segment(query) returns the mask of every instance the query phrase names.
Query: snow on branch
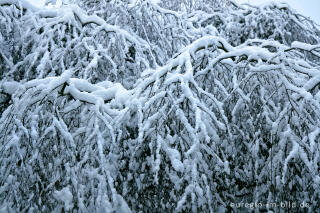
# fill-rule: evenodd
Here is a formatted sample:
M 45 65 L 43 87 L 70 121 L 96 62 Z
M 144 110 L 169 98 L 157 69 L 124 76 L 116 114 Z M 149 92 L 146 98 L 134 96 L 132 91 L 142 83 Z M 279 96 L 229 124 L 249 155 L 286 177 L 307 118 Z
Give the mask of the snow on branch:
M 112 182 L 119 177 L 132 174 L 130 186 L 124 197 L 130 206 L 134 206 L 131 193 L 146 194 L 154 192 L 144 188 L 155 181 L 165 191 L 170 190 L 177 195 L 168 197 L 165 202 L 174 199 L 179 201 L 170 209 L 179 211 L 191 208 L 206 208 L 213 205 L 212 196 L 220 200 L 228 199 L 213 189 L 212 194 L 205 193 L 206 189 L 212 187 L 215 183 L 224 184 L 228 180 L 221 177 L 232 178 L 230 169 L 237 161 L 234 156 L 242 156 L 241 152 L 233 153 L 232 148 L 239 139 L 244 140 L 244 146 L 259 134 L 263 139 L 271 133 L 273 154 L 265 156 L 266 160 L 278 165 L 284 161 L 283 168 L 275 167 L 274 174 L 282 175 L 282 184 L 286 183 L 289 162 L 295 158 L 300 158 L 306 165 L 307 172 L 317 175 L 317 165 L 310 159 L 315 153 L 315 137 L 310 137 L 310 144 L 305 136 L 311 134 L 319 123 L 320 116 L 319 91 L 314 89 L 320 83 L 319 70 L 306 60 L 302 62 L 299 58 L 301 51 L 317 51 L 317 47 L 294 43 L 291 48 L 273 41 L 253 40 L 239 46 L 233 47 L 224 39 L 216 36 L 207 36 L 197 40 L 182 50 L 164 66 L 144 73 L 134 89 L 126 91 L 121 84 L 104 81 L 94 84 L 84 79 L 70 78 L 76 71 L 64 71 L 60 77 L 50 77 L 28 81 L 24 83 L 2 83 L 2 89 L 12 96 L 12 103 L 1 117 L 1 126 L 2 144 L 7 144 L 2 148 L 3 160 L 17 154 L 16 164 L 24 163 L 34 168 L 38 165 L 45 170 L 53 167 L 44 167 L 42 160 L 46 152 L 36 152 L 30 155 L 24 147 L 34 148 L 35 141 L 40 150 L 48 149 L 56 152 L 62 141 L 69 154 L 61 156 L 61 162 L 72 160 L 72 166 L 65 171 L 74 179 L 71 185 L 65 182 L 59 187 L 49 189 L 56 194 L 67 190 L 80 190 L 82 181 L 86 180 L 86 173 L 74 177 L 74 170 L 87 162 L 94 167 L 96 161 L 105 173 L 94 173 L 97 177 L 113 172 L 104 177 Z M 116 164 L 116 159 L 128 159 L 131 165 L 143 165 L 139 168 L 131 167 L 127 170 L 121 170 L 122 166 Z M 292 150 L 287 154 L 282 150 L 292 142 Z M 45 165 L 60 166 L 47 158 Z M 4 160 L 1 166 L 3 172 L 10 161 Z M 89 188 L 78 193 L 80 201 Z M 138 174 L 146 167 L 150 168 L 144 176 Z M 99 158 L 88 161 L 93 151 Z M 305 129 L 298 129 L 297 122 L 305 125 Z M 266 120 L 265 125 L 255 123 L 262 119 Z M 252 157 L 263 151 L 253 150 Z M 173 185 L 172 190 L 164 186 L 169 183 Z M 59 180 L 63 180 L 53 172 L 52 176 Z M 79 155 L 88 160 L 76 160 Z M 215 172 L 219 174 L 215 179 L 211 174 Z M 107 196 L 108 187 L 101 185 L 105 190 Z M 241 129 L 246 126 L 246 136 Z M 161 174 L 164 168 L 169 174 Z M 197 202 L 208 200 L 199 206 Z M 187 202 L 188 197 L 192 198 L 192 203 Z M 111 168 L 120 167 L 120 172 Z M 125 152 L 121 146 L 128 146 Z M 113 157 L 114 152 L 118 153 L 117 158 Z M 260 175 L 267 175 L 262 169 Z M 116 201 L 109 197 L 110 203 Z M 108 204 L 99 203 L 107 208 Z M 45 125 L 36 125 L 45 121 Z M 180 177 L 184 181 L 176 182 Z M 47 139 L 51 143 L 43 143 Z M 3 182 L 9 177 L 4 176 Z M 33 158 L 41 160 L 35 162 Z
M 210 200 L 204 194 L 196 192 L 189 187 L 199 187 L 203 190 L 211 184 L 218 180 L 213 180 L 209 173 L 203 172 L 213 163 L 219 165 L 219 169 L 224 170 L 226 175 L 230 174 L 230 164 L 235 164 L 233 147 L 235 142 L 241 138 L 248 143 L 260 133 L 260 138 L 269 137 L 270 126 L 275 129 L 272 138 L 274 152 L 266 158 L 277 166 L 284 161 L 283 170 L 276 166 L 274 173 L 285 177 L 287 171 L 287 165 L 294 155 L 300 158 L 304 162 L 309 173 L 319 176 L 316 164 L 305 156 L 313 156 L 310 145 L 303 142 L 293 142 L 293 151 L 287 154 L 282 148 L 292 140 L 301 140 L 318 126 L 320 117 L 319 90 L 314 93 L 314 88 L 320 83 L 319 70 L 306 61 L 302 64 L 297 63 L 293 66 L 292 60 L 299 60 L 300 54 L 295 43 L 290 48 L 277 42 L 256 40 L 248 46 L 244 44 L 237 47 L 233 47 L 221 37 L 210 36 L 199 39 L 183 49 L 179 55 L 169 61 L 167 65 L 156 70 L 149 70 L 143 74 L 143 78 L 137 86 L 136 93 L 141 101 L 134 109 L 138 111 L 137 119 L 139 132 L 137 136 L 137 141 L 140 151 L 135 150 L 131 160 L 140 164 L 141 153 L 148 153 L 152 160 L 146 164 L 151 167 L 158 184 L 161 161 L 169 162 L 168 168 L 170 172 L 168 177 L 184 177 L 184 183 L 188 185 L 181 186 L 172 179 L 174 186 L 174 194 L 183 194 L 175 210 L 181 210 L 185 208 L 196 208 L 196 199 Z M 281 139 L 283 134 L 289 134 L 290 141 Z M 265 119 L 269 122 L 255 126 L 261 119 Z M 298 130 L 298 123 L 306 125 L 304 130 Z M 308 48 L 300 46 L 305 51 L 312 51 L 318 47 Z M 286 123 L 292 128 L 292 132 L 286 133 Z M 186 200 L 189 195 L 194 201 L 188 204 Z M 212 204 L 204 202 L 202 208 L 206 208 Z M 281 109 L 287 110 L 279 117 L 278 113 Z M 210 156 L 213 162 L 209 163 L 205 160 Z M 289 105 L 282 102 L 280 97 L 288 101 Z M 246 125 L 246 136 L 241 128 Z M 218 193 L 213 195 L 218 199 L 222 199 Z M 142 183 L 137 175 L 136 184 Z M 149 147 L 144 147 L 144 143 L 150 143 Z M 175 154 L 168 154 L 168 146 L 170 151 Z M 259 175 L 268 175 L 262 171 Z M 273 109 L 277 102 L 278 108 Z M 253 150 L 257 154 L 260 150 Z M 303 149 L 310 150 L 304 153 Z M 256 100 L 259 95 L 261 100 Z M 220 180 L 222 185 L 225 180 Z M 205 177 L 205 181 L 199 177 Z M 301 154 L 297 155 L 299 149 Z M 233 159 L 231 163 L 228 159 Z
M 20 46 L 16 59 L 13 63 L 8 59 L 7 67 L 3 68 L 7 71 L 2 73 L 2 79 L 13 80 L 18 81 L 22 79 L 33 79 L 59 75 L 67 69 L 74 69 L 77 76 L 95 82 L 99 79 L 106 79 L 123 83 L 128 89 L 135 80 L 134 76 L 139 77 L 141 70 L 149 66 L 149 62 L 145 59 L 150 49 L 147 43 L 132 32 L 129 32 L 117 26 L 108 24 L 105 20 L 94 15 L 86 15 L 77 5 L 72 5 L 59 9 L 42 9 L 33 13 L 29 13 L 16 22 L 21 29 L 29 33 L 21 35 L 21 38 L 13 37 Z M 13 1 L 5 4 L 12 4 L 17 3 Z
M 0 87 L 0 209 L 12 209 L 17 211 L 62 212 L 68 211 L 83 212 L 151 212 L 156 209 L 160 212 L 226 212 L 237 211 L 229 204 L 257 200 L 265 203 L 285 199 L 289 201 L 310 200 L 310 210 L 317 210 L 319 202 L 320 82 L 320 62 L 319 31 L 313 23 L 296 14 L 287 5 L 274 3 L 258 7 L 233 3 L 222 6 L 222 1 L 213 1 L 207 9 L 202 8 L 193 1 L 162 2 L 158 4 L 147 1 L 136 1 L 130 4 L 126 1 L 81 1 L 80 6 L 66 5 L 59 9 L 32 9 L 24 2 L 0 0 Z M 187 13 L 183 11 L 193 7 L 200 9 Z M 168 10 L 172 5 L 177 11 Z M 221 5 L 214 9 L 213 4 Z
M 13 93 L 12 104 L 3 114 L 1 118 L 1 145 L 1 162 L 0 166 L 1 174 L 1 191 L 6 193 L 6 197 L 1 196 L 1 203 L 6 202 L 22 209 L 40 209 L 48 211 L 59 211 L 63 208 L 68 209 L 77 208 L 81 210 L 95 211 L 99 209 L 105 209 L 102 211 L 112 211 L 120 208 L 125 208 L 126 204 L 116 191 L 113 184 L 116 173 L 112 168 L 117 166 L 115 156 L 106 156 L 108 150 L 117 151 L 111 147 L 115 145 L 115 139 L 113 118 L 119 115 L 125 108 L 125 103 L 131 95 L 120 85 L 105 81 L 94 85 L 85 80 L 71 78 L 73 71 L 66 71 L 59 77 L 51 77 L 29 81 L 23 84 L 17 84 L 18 89 Z M 8 167 L 13 158 L 17 167 Z M 8 92 L 10 85 L 5 83 L 4 88 Z M 87 195 L 94 199 L 93 203 L 87 199 Z M 15 186 L 12 181 L 21 183 Z M 30 200 L 25 203 L 20 202 L 23 200 Z M 33 206 L 33 199 L 37 206 Z M 52 153 L 55 156 L 49 157 Z

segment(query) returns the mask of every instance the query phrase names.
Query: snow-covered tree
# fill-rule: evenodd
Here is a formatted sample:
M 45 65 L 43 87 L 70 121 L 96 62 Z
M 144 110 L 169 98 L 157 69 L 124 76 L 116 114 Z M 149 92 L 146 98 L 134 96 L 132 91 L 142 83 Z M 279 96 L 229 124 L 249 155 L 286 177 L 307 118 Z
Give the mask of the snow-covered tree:
M 239 5 L 232 1 L 151 1 L 147 0 L 127 1 L 121 0 L 103 1 L 71 1 L 60 8 L 36 8 L 24 1 L 0 0 L 0 212 L 221 212 L 242 211 L 230 204 L 241 203 L 275 203 L 286 202 L 309 203 L 308 212 L 316 212 L 319 206 L 320 162 L 320 32 L 317 24 L 301 15 L 285 4 L 272 3 L 263 6 Z M 271 206 L 261 210 L 285 212 L 285 208 Z

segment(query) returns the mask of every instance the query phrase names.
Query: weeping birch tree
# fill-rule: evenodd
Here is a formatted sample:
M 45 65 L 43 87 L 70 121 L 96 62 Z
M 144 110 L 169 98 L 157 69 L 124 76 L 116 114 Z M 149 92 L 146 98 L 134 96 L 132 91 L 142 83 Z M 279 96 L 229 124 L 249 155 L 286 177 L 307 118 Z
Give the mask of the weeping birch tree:
M 307 203 L 307 211 L 314 212 L 320 205 L 319 143 L 320 127 L 320 30 L 316 23 L 297 13 L 287 4 L 271 3 L 263 6 L 239 5 L 233 1 L 150 1 L 146 0 L 78 1 L 63 4 L 60 8 L 36 8 L 26 1 L 0 0 L 0 212 L 232 212 L 250 211 L 233 205 L 237 203 L 279 203 L 286 202 Z M 278 206 L 263 206 L 252 210 L 259 211 L 285 212 L 289 210 Z

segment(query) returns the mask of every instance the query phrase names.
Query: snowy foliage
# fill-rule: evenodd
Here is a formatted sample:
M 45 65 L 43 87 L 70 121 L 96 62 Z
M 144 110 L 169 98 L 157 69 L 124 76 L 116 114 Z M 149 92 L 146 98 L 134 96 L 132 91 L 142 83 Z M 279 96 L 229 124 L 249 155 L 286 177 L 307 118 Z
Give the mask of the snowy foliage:
M 284 201 L 310 204 L 309 212 L 315 212 L 320 205 L 320 35 L 319 26 L 296 12 L 286 4 L 271 3 L 260 7 L 239 5 L 232 1 L 152 1 L 146 0 L 78 1 L 53 9 L 33 7 L 25 1 L 0 0 L 0 212 L 155 212 L 225 212 L 238 211 L 231 203 L 271 203 Z M 271 207 L 265 210 L 280 212 L 286 210 Z

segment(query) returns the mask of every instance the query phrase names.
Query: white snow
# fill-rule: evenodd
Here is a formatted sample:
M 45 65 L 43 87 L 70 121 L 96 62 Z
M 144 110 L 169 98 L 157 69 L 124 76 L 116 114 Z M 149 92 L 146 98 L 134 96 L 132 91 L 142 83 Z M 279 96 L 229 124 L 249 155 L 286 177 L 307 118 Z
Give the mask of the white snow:
M 0 88 L 0 90 L 3 90 L 3 92 L 8 94 L 13 95 L 20 87 L 21 86 L 20 83 L 12 81 L 8 82 L 3 82 L 3 83 Z
M 56 190 L 53 195 L 59 201 L 63 203 L 64 203 L 65 210 L 68 211 L 72 209 L 73 207 L 73 197 L 72 192 L 71 192 L 69 187 L 66 187 L 61 190 L 60 191 Z

